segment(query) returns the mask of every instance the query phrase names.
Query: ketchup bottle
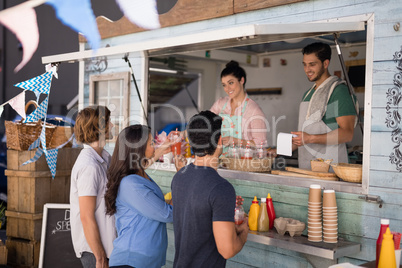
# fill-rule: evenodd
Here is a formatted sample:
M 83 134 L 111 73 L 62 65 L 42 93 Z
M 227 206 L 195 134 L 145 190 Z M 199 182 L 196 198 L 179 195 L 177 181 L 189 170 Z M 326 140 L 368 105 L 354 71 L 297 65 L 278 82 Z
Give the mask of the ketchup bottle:
M 276 217 L 274 207 L 270 193 L 268 193 L 267 198 L 267 211 L 269 219 L 269 229 L 272 229 L 274 225 L 274 221 Z
M 376 267 L 378 267 L 379 260 L 380 256 L 381 248 L 383 239 L 383 235 L 384 235 L 386 231 L 389 226 L 389 219 L 381 219 L 381 226 L 380 231 L 376 244 Z

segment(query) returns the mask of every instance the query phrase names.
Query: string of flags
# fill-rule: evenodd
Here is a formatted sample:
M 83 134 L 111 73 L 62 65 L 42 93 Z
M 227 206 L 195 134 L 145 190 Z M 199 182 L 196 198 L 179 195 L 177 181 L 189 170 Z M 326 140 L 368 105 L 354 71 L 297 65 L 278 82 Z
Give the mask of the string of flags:
M 21 61 L 13 71 L 17 72 L 25 66 L 37 49 L 39 42 L 39 32 L 37 22 L 36 13 L 34 7 L 44 4 L 48 4 L 54 8 L 58 19 L 65 25 L 69 27 L 75 31 L 84 35 L 92 49 L 96 52 L 99 46 L 101 40 L 97 25 L 95 16 L 92 9 L 90 0 L 28 0 L 22 4 L 0 11 L 0 23 L 16 35 L 23 48 L 23 56 Z M 117 3 L 124 15 L 133 23 L 143 28 L 150 29 L 160 28 L 159 19 L 157 9 L 156 0 L 116 0 Z
M 14 86 L 25 90 L 15 97 L 0 105 L 0 117 L 5 105 L 9 104 L 23 119 L 23 122 L 37 122 L 41 119 L 43 119 L 43 125 L 41 133 L 37 140 L 36 140 L 29 146 L 29 150 L 37 149 L 34 157 L 21 165 L 25 165 L 37 161 L 43 153 L 45 155 L 47 163 L 51 172 L 52 178 L 54 178 L 56 174 L 56 170 L 58 150 L 66 145 L 73 139 L 74 135 L 72 135 L 68 141 L 61 145 L 53 149 L 48 149 L 46 146 L 46 118 L 48 107 L 48 103 L 52 78 L 54 75 L 57 79 L 57 67 L 50 64 L 46 66 L 46 71 L 44 74 L 16 84 Z M 41 94 L 46 94 L 47 96 L 33 112 L 27 116 L 25 112 L 25 91 L 32 91 L 36 96 L 38 101 Z

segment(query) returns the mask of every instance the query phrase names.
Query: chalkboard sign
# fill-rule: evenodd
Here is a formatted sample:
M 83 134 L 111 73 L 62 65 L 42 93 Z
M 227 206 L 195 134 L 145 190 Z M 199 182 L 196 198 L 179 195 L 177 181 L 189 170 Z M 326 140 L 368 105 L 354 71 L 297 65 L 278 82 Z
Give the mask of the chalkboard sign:
M 76 256 L 74 251 L 71 237 L 70 220 L 70 204 L 45 204 L 44 207 L 42 227 L 40 251 L 39 268 L 48 268 L 53 267 L 64 268 L 72 268 L 77 267 L 82 268 L 81 261 Z

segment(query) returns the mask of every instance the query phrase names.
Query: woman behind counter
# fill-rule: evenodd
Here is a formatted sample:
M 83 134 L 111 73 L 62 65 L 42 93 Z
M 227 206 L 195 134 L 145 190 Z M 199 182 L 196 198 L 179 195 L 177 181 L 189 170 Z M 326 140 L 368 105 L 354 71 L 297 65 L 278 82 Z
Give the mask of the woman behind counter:
M 172 206 L 164 201 L 164 196 L 160 188 L 147 174 L 144 170 L 155 155 L 153 140 L 148 127 L 141 125 L 134 125 L 126 128 L 120 133 L 117 140 L 108 172 L 108 182 L 105 198 L 107 215 L 115 215 L 118 236 L 113 244 L 114 247 L 109 262 L 110 266 L 134 267 L 138 268 L 147 267 L 160 267 L 164 265 L 166 259 L 167 239 L 166 222 L 173 222 Z
M 222 155 L 227 157 L 228 151 L 228 146 L 232 145 L 233 141 L 238 147 L 242 143 L 244 147 L 248 142 L 253 146 L 258 146 L 262 143 L 266 147 L 266 137 L 267 129 L 265 116 L 258 104 L 249 98 L 245 90 L 246 76 L 244 69 L 239 66 L 238 62 L 232 60 L 226 64 L 226 68 L 221 71 L 221 80 L 224 90 L 228 96 L 218 99 L 209 110 L 220 115 L 223 119 L 221 131 L 222 135 L 222 142 L 225 147 L 224 147 Z

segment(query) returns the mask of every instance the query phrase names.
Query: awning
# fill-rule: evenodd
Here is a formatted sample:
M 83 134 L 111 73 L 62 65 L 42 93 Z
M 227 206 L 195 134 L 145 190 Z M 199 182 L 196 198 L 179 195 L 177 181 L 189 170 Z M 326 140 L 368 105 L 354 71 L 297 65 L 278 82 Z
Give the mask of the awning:
M 150 40 L 119 45 L 99 49 L 95 55 L 93 50 L 88 50 L 42 57 L 42 64 L 61 62 L 73 62 L 95 57 L 110 56 L 134 52 L 147 51 L 150 56 L 165 55 L 181 52 L 186 52 L 213 49 L 217 49 L 263 43 L 316 36 L 329 35 L 328 34 L 361 31 L 365 29 L 365 22 L 314 22 L 310 23 L 286 24 L 256 24 L 232 27 L 223 29 L 202 32 L 198 33 Z

